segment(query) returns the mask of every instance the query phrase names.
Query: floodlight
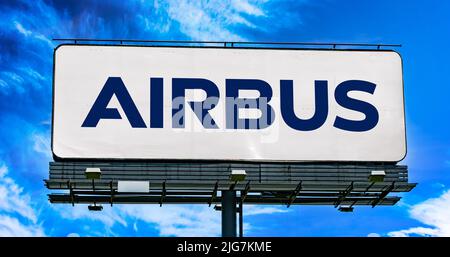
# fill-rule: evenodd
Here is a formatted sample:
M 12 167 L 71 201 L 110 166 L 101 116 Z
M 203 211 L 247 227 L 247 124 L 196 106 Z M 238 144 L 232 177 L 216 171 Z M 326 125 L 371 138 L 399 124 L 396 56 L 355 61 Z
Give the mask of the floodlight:
M 236 182 L 245 180 L 246 176 L 246 171 L 244 170 L 233 170 L 231 171 L 230 180 Z
M 369 177 L 369 181 L 372 182 L 383 182 L 386 174 L 384 170 L 374 170 L 376 171 L 371 171 L 371 173 Z
M 89 205 L 88 208 L 90 211 L 102 211 L 103 207 L 104 206 L 99 205 L 95 205 L 95 204 L 93 205 Z
M 218 204 L 214 206 L 214 210 L 219 211 L 223 210 L 222 209 L 222 205 Z
M 89 179 L 100 179 L 101 175 L 101 171 L 100 168 L 86 168 L 85 173 L 86 178 Z
M 353 212 L 354 208 L 351 206 L 340 206 L 338 210 L 341 212 Z

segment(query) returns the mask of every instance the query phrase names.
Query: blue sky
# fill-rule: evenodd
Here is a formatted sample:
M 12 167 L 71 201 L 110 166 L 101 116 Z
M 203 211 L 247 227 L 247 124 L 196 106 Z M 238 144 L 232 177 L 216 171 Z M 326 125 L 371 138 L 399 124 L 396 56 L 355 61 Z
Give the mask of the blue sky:
M 245 227 L 248 236 L 450 236 L 450 86 L 446 77 L 449 73 L 450 1 L 338 1 L 334 0 L 314 1 L 307 0 L 253 1 L 94 1 L 60 0 L 11 1 L 0 0 L 0 236 L 77 236 L 213 236 L 220 235 L 220 215 L 206 206 L 122 206 L 106 207 L 102 213 L 88 213 L 86 206 L 52 205 L 48 203 L 43 180 L 47 177 L 48 163 L 51 159 L 50 142 L 52 56 L 56 43 L 50 39 L 61 37 L 181 40 L 303 41 L 322 42 L 400 43 L 404 46 L 397 50 L 403 55 L 407 127 L 408 155 L 402 163 L 409 165 L 410 181 L 420 183 L 412 192 L 405 194 L 401 202 L 394 207 L 359 207 L 351 214 L 338 212 L 332 207 L 293 206 L 288 209 L 278 206 L 246 206 Z

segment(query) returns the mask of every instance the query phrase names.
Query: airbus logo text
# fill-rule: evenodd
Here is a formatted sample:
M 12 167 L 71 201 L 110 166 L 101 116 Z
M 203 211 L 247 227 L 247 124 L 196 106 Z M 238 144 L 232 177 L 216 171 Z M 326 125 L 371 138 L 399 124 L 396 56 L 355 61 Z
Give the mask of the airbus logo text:
M 273 95 L 272 86 L 263 80 L 255 79 L 231 79 L 225 79 L 225 91 L 226 129 L 263 129 L 271 126 L 276 118 L 271 102 Z M 112 96 L 116 97 L 132 128 L 163 128 L 163 112 L 164 108 L 163 101 L 163 78 L 150 78 L 150 101 L 149 108 L 150 112 L 149 123 L 145 122 L 144 118 L 139 111 L 124 82 L 120 77 L 109 77 L 104 85 L 81 126 L 85 128 L 92 128 L 97 126 L 101 119 L 123 119 L 116 108 L 107 108 Z M 172 78 L 172 128 L 185 128 L 186 105 L 193 111 L 205 129 L 219 129 L 218 125 L 210 111 L 216 107 L 221 97 L 217 85 L 210 80 L 203 78 Z M 358 120 L 352 120 L 336 115 L 332 125 L 337 129 L 354 132 L 363 132 L 373 129 L 379 121 L 379 114 L 375 106 L 370 103 L 350 97 L 349 92 L 358 91 L 374 95 L 376 84 L 362 80 L 347 80 L 338 84 L 335 88 L 333 97 L 337 104 L 343 108 L 362 113 L 365 118 Z M 328 118 L 329 112 L 329 101 L 328 90 L 329 82 L 325 80 L 314 80 L 315 104 L 314 114 L 310 118 L 304 119 L 297 116 L 294 110 L 294 80 L 280 80 L 279 84 L 280 90 L 280 111 L 282 120 L 291 128 L 298 131 L 312 131 L 320 128 Z M 202 101 L 186 101 L 185 96 L 186 90 L 203 90 L 206 94 L 206 99 Z M 260 112 L 260 118 L 239 118 L 238 109 L 253 109 Z M 259 92 L 259 97 L 251 98 L 238 97 L 241 90 L 250 90 Z

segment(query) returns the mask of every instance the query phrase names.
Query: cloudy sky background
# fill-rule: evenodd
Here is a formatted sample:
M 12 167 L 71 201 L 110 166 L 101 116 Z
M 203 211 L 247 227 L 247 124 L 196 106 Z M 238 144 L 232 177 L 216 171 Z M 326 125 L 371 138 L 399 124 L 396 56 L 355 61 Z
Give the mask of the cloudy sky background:
M 245 210 L 245 231 L 248 236 L 450 236 L 450 88 L 447 76 L 450 71 L 448 46 L 450 42 L 450 2 L 445 0 L 417 1 L 342 1 L 333 0 L 313 1 L 306 0 L 254 1 L 142 1 L 38 0 L 30 1 L 0 0 L 0 236 L 220 236 L 220 214 L 205 206 L 106 206 L 102 213 L 89 213 L 86 206 L 50 205 L 47 200 L 47 192 L 43 183 L 48 174 L 48 163 L 51 159 L 50 140 L 52 57 L 54 47 L 58 44 L 51 39 L 64 37 L 181 40 L 276 41 L 395 43 L 404 44 L 398 51 L 403 55 L 407 126 L 408 156 L 402 163 L 409 165 L 410 181 L 420 183 L 413 191 L 403 195 L 401 202 L 394 207 L 357 207 L 354 213 L 340 213 L 331 207 L 292 206 L 288 209 L 278 206 L 247 206 Z

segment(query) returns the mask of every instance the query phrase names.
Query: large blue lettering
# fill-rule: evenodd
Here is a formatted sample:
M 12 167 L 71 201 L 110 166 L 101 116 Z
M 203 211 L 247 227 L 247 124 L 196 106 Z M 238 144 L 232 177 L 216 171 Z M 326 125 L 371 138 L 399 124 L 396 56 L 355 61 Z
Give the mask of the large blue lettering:
M 272 90 L 269 84 L 265 81 L 252 79 L 226 79 L 226 106 L 227 110 L 226 115 L 227 115 L 226 124 L 227 129 L 262 129 L 271 125 L 274 120 L 274 110 L 268 103 L 272 97 Z M 239 118 L 239 114 L 238 110 L 242 108 L 253 109 L 259 109 L 261 112 L 261 117 L 256 119 L 251 119 L 247 118 L 243 119 Z M 238 98 L 239 90 L 255 90 L 259 92 L 259 97 L 255 98 Z
M 272 88 L 266 81 L 254 79 L 226 79 L 226 101 L 226 129 L 264 129 L 273 124 L 275 117 L 274 109 L 269 104 L 273 96 Z M 185 104 L 189 106 L 205 128 L 210 129 L 219 128 L 209 112 L 219 103 L 219 89 L 212 81 L 200 78 L 172 78 L 172 128 L 185 128 Z M 96 127 L 101 119 L 123 119 L 116 108 L 107 108 L 112 96 L 116 97 L 131 126 L 135 128 L 146 128 L 146 125 L 121 78 L 117 77 L 109 77 L 104 85 L 83 123 L 81 127 Z M 346 131 L 357 132 L 364 132 L 372 129 L 378 124 L 379 116 L 377 109 L 370 103 L 353 98 L 348 95 L 351 91 L 360 91 L 374 95 L 376 84 L 361 80 L 349 80 L 341 83 L 335 88 L 334 97 L 337 104 L 344 108 L 364 114 L 365 118 L 361 120 L 350 120 L 339 116 L 335 117 L 333 126 Z M 280 105 L 282 118 L 290 128 L 300 131 L 311 131 L 320 128 L 327 120 L 329 106 L 328 99 L 328 82 L 324 80 L 316 80 L 314 84 L 315 98 L 315 107 L 314 114 L 309 118 L 304 119 L 297 116 L 294 109 L 294 86 L 292 80 L 280 80 Z M 150 128 L 163 128 L 164 98 L 163 78 L 150 78 Z M 195 90 L 203 90 L 206 94 L 206 99 L 202 101 L 186 101 L 185 96 L 188 89 Z M 238 115 L 240 109 L 259 111 L 261 115 L 257 118 L 242 118 Z M 259 97 L 240 97 L 239 92 L 244 90 L 258 91 Z
M 351 98 L 347 95 L 351 91 L 360 91 L 372 94 L 375 92 L 376 85 L 370 82 L 359 80 L 349 80 L 341 83 L 336 87 L 335 94 L 335 98 L 337 103 L 343 107 L 352 110 L 360 112 L 365 114 L 365 119 L 357 121 L 345 119 L 337 116 L 334 123 L 334 127 L 344 130 L 349 131 L 360 132 L 367 131 L 373 128 L 377 125 L 379 119 L 379 115 L 377 110 L 374 106 L 369 103 L 359 100 Z
M 150 127 L 153 128 L 163 128 L 163 111 L 164 107 L 163 102 L 163 78 L 151 78 L 150 81 Z
M 219 127 L 209 113 L 209 111 L 217 105 L 219 98 L 219 91 L 216 85 L 211 80 L 196 78 L 174 78 L 172 81 L 172 128 L 185 128 L 185 89 L 200 89 L 206 92 L 206 97 L 205 101 L 195 101 L 189 102 L 189 105 L 197 117 L 205 128 L 210 128 L 215 129 Z
M 130 123 L 133 128 L 146 128 L 145 122 L 143 120 L 138 110 L 124 84 L 120 77 L 109 77 L 104 85 L 92 107 L 82 125 L 82 127 L 96 127 L 98 123 L 101 119 L 121 119 L 121 115 L 116 108 L 107 108 L 108 105 L 113 95 L 115 95 Z
M 281 108 L 281 113 L 284 120 L 288 126 L 296 130 L 303 131 L 309 131 L 317 129 L 323 125 L 326 120 L 328 113 L 328 96 L 327 81 L 323 81 L 319 80 L 315 81 L 315 112 L 313 116 L 308 119 L 304 119 L 298 118 L 295 114 L 294 110 L 293 89 L 293 80 L 280 80 Z

